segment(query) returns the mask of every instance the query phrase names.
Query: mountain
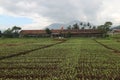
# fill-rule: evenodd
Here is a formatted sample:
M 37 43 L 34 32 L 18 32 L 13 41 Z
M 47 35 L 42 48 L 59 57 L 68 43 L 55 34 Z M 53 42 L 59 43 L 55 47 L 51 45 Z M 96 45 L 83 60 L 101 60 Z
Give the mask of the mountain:
M 46 26 L 47 28 L 52 29 L 61 29 L 59 28 L 64 27 L 64 29 L 67 29 L 68 26 L 74 27 L 72 26 L 77 23 L 78 24 L 80 28 L 85 27 L 85 29 L 89 29 L 88 22 L 83 22 L 78 20 L 74 20 L 74 21 L 69 22 L 65 24 L 58 23 L 54 23 L 48 26 Z M 91 27 L 91 29 L 94 25 L 90 23 Z M 83 25 L 81 25 L 82 22 Z
M 45 28 L 54 29 L 60 29 L 63 25 L 64 27 L 64 24 L 58 23 L 54 23 L 50 25 Z
M 114 29 L 120 29 L 120 25 L 112 28 L 111 27 L 112 31 Z

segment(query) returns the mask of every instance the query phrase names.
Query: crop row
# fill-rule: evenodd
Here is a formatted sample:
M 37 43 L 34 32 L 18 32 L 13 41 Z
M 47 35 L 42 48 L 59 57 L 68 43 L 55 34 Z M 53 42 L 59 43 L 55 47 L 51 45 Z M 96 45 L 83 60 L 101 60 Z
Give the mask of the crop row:
M 77 72 L 76 78 L 77 76 L 77 78 L 83 80 L 81 79 L 88 80 L 86 79 L 91 80 L 118 80 L 120 76 L 119 74 L 120 68 L 120 63 L 119 65 L 120 60 L 119 59 L 120 57 L 115 54 L 111 54 L 114 52 L 112 52 L 100 45 L 96 43 L 91 40 L 89 40 L 89 42 L 84 41 L 83 44 L 84 42 L 84 46 L 80 48 L 83 50 L 87 50 L 86 51 L 82 51 L 79 56 L 78 64 L 76 68 Z M 93 43 L 95 44 L 88 45 L 88 43 Z
M 22 52 L 34 49 L 38 48 L 51 44 L 58 42 L 56 41 L 54 41 L 51 39 L 44 38 L 46 39 L 42 38 L 44 39 L 7 39 L 3 40 L 5 39 L 0 39 L 0 44 L 1 42 L 0 47 L 0 57 L 8 56 L 9 55 Z
M 39 50 L 32 52 L 29 54 L 23 55 L 16 57 L 11 58 L 0 61 L 1 64 L 0 69 L 0 78 L 3 79 L 9 79 L 7 80 L 14 79 L 20 79 L 27 80 L 29 79 L 34 80 L 32 79 L 41 80 L 119 80 L 120 78 L 120 56 L 113 54 L 113 52 L 100 45 L 94 41 L 88 38 L 83 39 L 79 38 L 71 38 L 71 39 L 64 43 L 60 44 L 47 48 Z

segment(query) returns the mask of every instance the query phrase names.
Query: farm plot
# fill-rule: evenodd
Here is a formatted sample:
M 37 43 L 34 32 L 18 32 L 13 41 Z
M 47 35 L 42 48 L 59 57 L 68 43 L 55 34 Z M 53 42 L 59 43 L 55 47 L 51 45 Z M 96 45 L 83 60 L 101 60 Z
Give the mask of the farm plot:
M 70 39 L 64 43 L 55 45 L 51 47 L 47 48 L 32 52 L 28 54 L 3 60 L 0 61 L 1 64 L 0 69 L 0 79 L 15 80 L 20 80 L 18 79 L 26 80 L 30 79 L 31 80 L 119 80 L 120 78 L 120 56 L 113 54 L 113 52 L 105 48 L 94 41 L 88 38 L 83 39 L 79 38 L 72 38 Z
M 69 79 L 73 79 L 74 72 L 74 68 L 78 58 L 77 59 L 78 52 L 74 51 L 77 50 L 75 49 L 77 45 L 78 44 L 72 44 L 65 43 L 57 45 L 56 45 L 52 47 L 40 50 L 33 52 L 29 53 L 31 54 L 23 55 L 18 57 L 10 58 L 12 59 L 7 59 L 0 61 L 1 65 L 0 68 L 1 72 L 0 74 L 0 78 L 5 79 L 41 79 L 39 80 L 44 79 L 63 79 L 67 78 Z M 80 49 L 78 48 L 77 48 L 78 51 Z
M 115 49 L 120 50 L 120 43 L 115 40 L 117 39 L 97 39 L 97 41 L 111 48 Z
M 29 38 L 31 39 L 0 39 L 0 57 L 9 56 L 7 55 L 16 54 L 17 53 L 26 51 L 34 49 L 45 46 L 51 44 L 55 43 L 56 42 L 58 41 L 53 41 L 53 40 L 46 38 L 41 39 L 37 38 L 35 39 Z
M 78 64 L 76 68 L 77 72 L 76 78 L 77 76 L 77 78 L 83 80 L 81 79 L 86 80 L 119 80 L 120 78 L 120 72 L 119 74 L 120 70 L 120 56 L 116 55 L 118 54 L 113 54 L 113 52 L 105 48 L 91 40 L 87 41 L 89 40 L 84 40 L 82 43 L 80 48 L 81 50 L 78 61 Z

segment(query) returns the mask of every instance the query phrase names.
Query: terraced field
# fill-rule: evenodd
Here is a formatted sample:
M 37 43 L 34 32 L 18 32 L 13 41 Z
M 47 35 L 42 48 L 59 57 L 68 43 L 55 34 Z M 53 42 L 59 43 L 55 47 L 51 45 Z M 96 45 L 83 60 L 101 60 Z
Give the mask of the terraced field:
M 0 55 L 1 53 L 0 57 L 11 55 L 13 52 L 17 53 L 23 51 L 30 50 L 34 48 L 38 48 L 39 47 L 49 45 L 54 43 L 55 45 L 47 47 L 47 48 L 40 49 L 30 52 L 28 53 L 30 54 L 21 55 L 12 57 L 7 59 L 7 58 L 0 60 L 0 79 L 3 80 L 29 80 L 120 80 L 120 55 L 118 52 L 117 54 L 113 51 L 109 49 L 108 49 L 103 46 L 99 44 L 95 41 L 89 38 L 73 38 L 69 39 L 65 42 L 58 44 L 55 44 L 59 42 L 51 39 L 30 39 L 12 40 L 13 41 L 9 40 L 6 44 L 4 43 L 8 40 L 4 41 L 0 43 L 5 45 L 0 46 L 1 47 Z M 99 41 L 104 44 L 109 43 L 109 41 L 108 40 L 98 39 L 96 40 Z M 113 42 L 113 47 L 116 49 L 119 49 L 120 47 L 116 47 L 117 44 L 114 44 L 115 43 L 114 40 L 110 40 L 111 45 Z M 26 44 L 21 45 L 17 46 L 15 45 L 11 47 L 12 46 L 8 46 L 9 43 L 10 45 L 12 41 L 13 42 L 12 45 L 15 44 L 20 44 L 25 43 L 26 40 Z M 10 53 L 9 48 L 12 49 Z M 3 49 L 2 48 L 6 47 L 7 48 Z M 20 48 L 24 47 L 23 48 L 23 49 Z

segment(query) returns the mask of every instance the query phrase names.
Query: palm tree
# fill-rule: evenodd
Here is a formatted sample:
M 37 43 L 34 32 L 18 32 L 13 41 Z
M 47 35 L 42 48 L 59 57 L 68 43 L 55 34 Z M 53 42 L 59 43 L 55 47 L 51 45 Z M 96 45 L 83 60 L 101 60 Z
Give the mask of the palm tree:
M 73 25 L 73 29 L 79 29 L 79 25 L 77 23 Z
M 87 26 L 91 26 L 89 22 L 88 21 Z
M 20 29 L 21 31 L 21 28 L 16 26 L 13 26 L 12 30 L 14 33 L 18 33 L 19 31 Z
M 85 22 L 83 25 L 85 28 L 87 26 Z
M 93 26 L 92 30 L 93 28 L 95 31 L 96 27 L 97 26 Z
M 83 23 L 81 21 L 80 25 L 83 26 Z
M 19 37 L 19 31 L 22 29 L 20 27 L 14 26 L 12 28 L 13 37 Z
M 71 30 L 71 25 L 70 25 L 66 28 L 69 30 Z
M 80 28 L 83 30 L 86 28 L 84 27 Z

